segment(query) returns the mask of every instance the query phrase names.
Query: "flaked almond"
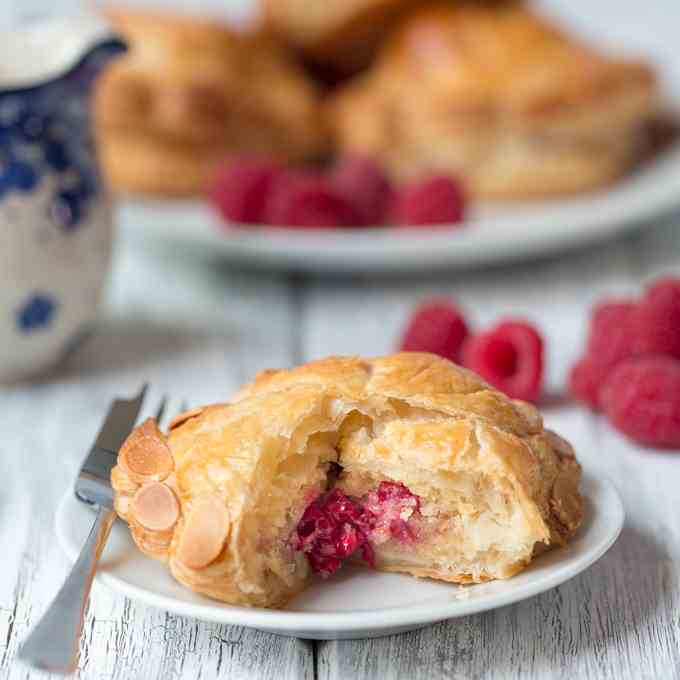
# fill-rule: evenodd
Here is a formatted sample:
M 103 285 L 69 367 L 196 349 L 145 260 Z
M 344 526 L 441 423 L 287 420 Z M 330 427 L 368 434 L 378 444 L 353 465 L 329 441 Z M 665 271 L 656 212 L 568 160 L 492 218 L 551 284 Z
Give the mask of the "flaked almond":
M 161 482 L 151 482 L 140 488 L 134 496 L 131 507 L 133 517 L 143 527 L 151 531 L 164 532 L 170 530 L 176 523 L 179 518 L 180 510 L 179 503 L 173 491 L 165 484 Z
M 193 569 L 201 569 L 206 567 L 218 557 L 229 534 L 230 526 L 228 511 L 223 502 L 219 498 L 211 497 L 198 502 L 191 512 L 186 523 L 177 554 L 177 559 L 185 565 Z
M 141 484 L 151 481 L 162 481 L 172 472 L 174 465 L 172 454 L 154 419 L 149 418 L 132 432 L 124 443 L 119 453 L 118 463 L 129 473 L 130 478 L 134 481 Z

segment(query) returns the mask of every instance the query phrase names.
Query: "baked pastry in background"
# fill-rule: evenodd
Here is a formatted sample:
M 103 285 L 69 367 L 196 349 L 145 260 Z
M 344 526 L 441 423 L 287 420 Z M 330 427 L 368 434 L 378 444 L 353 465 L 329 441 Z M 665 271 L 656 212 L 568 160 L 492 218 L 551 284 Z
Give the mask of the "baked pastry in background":
M 340 74 L 350 74 L 368 65 L 380 43 L 403 8 L 416 3 L 412 0 L 325 0 L 321 2 L 310 2 L 306 0 L 263 0 L 265 21 L 269 29 L 283 41 L 298 51 L 310 62 L 327 70 Z
M 457 5 L 450 2 L 430 2 L 409 13 L 383 47 L 371 71 L 349 83 L 329 104 L 331 122 L 341 151 L 362 153 L 380 160 L 399 181 L 437 170 L 461 176 L 472 194 L 484 198 L 525 198 L 583 191 L 611 182 L 628 170 L 644 150 L 646 126 L 659 112 L 660 104 L 654 72 L 648 65 L 601 55 L 517 3 L 493 8 L 473 4 Z
M 510 400 L 473 374 L 435 355 L 402 353 L 378 359 L 330 358 L 293 369 L 263 372 L 229 403 L 194 410 L 177 418 L 166 436 L 151 419 L 135 430 L 122 447 L 112 477 L 117 512 L 130 526 L 133 538 L 143 552 L 166 563 L 174 577 L 192 590 L 235 605 L 278 607 L 306 586 L 313 571 L 328 576 L 350 555 L 375 568 L 462 583 L 509 577 L 523 569 L 537 552 L 566 542 L 581 523 L 580 468 L 568 443 L 544 428 L 539 414 L 530 404 Z
M 332 80 L 356 73 L 370 64 L 385 37 L 389 34 L 405 9 L 418 6 L 418 0 L 325 0 L 321 2 L 310 2 L 306 0 L 262 0 L 265 22 L 269 30 L 281 40 L 300 54 L 307 63 L 317 67 L 315 72 Z M 493 5 L 505 2 L 517 2 L 521 0 L 472 0 L 479 4 Z M 449 0 L 449 4 L 456 5 L 469 0 Z
M 419 6 L 418 0 L 325 0 L 321 2 L 309 2 L 305 0 L 261 0 L 265 23 L 268 29 L 282 41 L 299 53 L 308 64 L 315 67 L 316 74 L 332 82 L 362 70 L 370 64 L 383 41 L 407 8 Z M 492 5 L 508 2 L 520 2 L 520 0 L 472 0 L 480 4 Z M 450 4 L 457 5 L 470 0 L 449 0 Z
M 215 162 L 231 154 L 260 153 L 287 161 L 304 160 L 325 152 L 327 139 L 319 112 L 318 93 L 301 69 L 280 47 L 263 35 L 248 35 L 216 23 L 174 15 L 122 10 L 110 12 L 113 25 L 129 43 L 129 52 L 111 65 L 97 83 L 94 105 L 100 153 L 105 173 L 114 189 L 126 191 L 167 195 L 203 194 Z

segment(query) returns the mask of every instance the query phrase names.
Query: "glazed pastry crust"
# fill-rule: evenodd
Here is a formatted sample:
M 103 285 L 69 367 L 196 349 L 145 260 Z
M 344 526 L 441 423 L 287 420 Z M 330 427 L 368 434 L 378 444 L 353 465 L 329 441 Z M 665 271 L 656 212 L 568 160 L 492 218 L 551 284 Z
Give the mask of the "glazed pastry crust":
M 660 105 L 654 73 L 645 63 L 604 57 L 518 4 L 493 9 L 467 4 L 455 7 L 450 3 L 430 2 L 408 14 L 381 52 L 373 69 L 340 92 L 329 105 L 329 117 L 342 150 L 358 151 L 381 159 L 398 180 L 408 179 L 436 169 L 460 176 L 473 194 L 486 198 L 524 198 L 578 192 L 611 182 L 625 172 L 644 150 L 644 127 L 659 113 Z
M 345 468 L 338 483 L 348 488 L 367 473 L 402 483 L 425 496 L 430 479 L 448 479 L 464 470 L 478 473 L 513 499 L 522 546 L 517 561 L 505 560 L 501 566 L 457 571 L 397 563 L 386 553 L 378 553 L 376 567 L 462 583 L 512 576 L 529 562 L 536 545 L 547 547 L 563 544 L 578 529 L 583 513 L 579 490 L 580 468 L 568 443 L 545 429 L 534 406 L 507 398 L 473 374 L 445 360 L 428 354 L 403 353 L 373 360 L 335 357 L 287 370 L 267 370 L 239 392 L 230 403 L 209 406 L 179 416 L 157 447 L 167 446 L 172 453 L 174 468 L 161 481 L 175 493 L 181 510 L 172 531 L 148 531 L 145 517 L 135 516 L 132 500 L 146 484 L 138 477 L 132 479 L 124 461 L 137 459 L 127 451 L 139 445 L 137 429 L 122 449 L 112 475 L 118 514 L 130 524 L 135 542 L 145 553 L 167 563 L 174 577 L 193 590 L 227 602 L 255 606 L 279 606 L 306 586 L 310 572 L 303 555 L 291 551 L 288 538 L 306 507 L 329 484 L 328 463 L 337 462 Z M 214 560 L 190 567 L 195 536 L 187 538 L 187 524 L 196 507 L 210 498 L 224 511 L 214 516 L 229 525 L 223 543 L 217 542 Z M 370 449 L 355 443 L 362 441 L 356 422 L 370 422 L 374 433 Z
M 405 11 L 420 4 L 415 0 L 326 0 L 322 2 L 311 3 L 306 0 L 263 0 L 265 23 L 270 31 L 301 54 L 309 62 L 341 76 L 356 73 L 370 64 L 383 41 L 389 34 Z M 477 4 L 490 5 L 520 0 L 475 0 Z M 450 4 L 459 5 L 466 0 L 452 0 Z
M 369 64 L 378 46 L 401 11 L 408 5 L 414 4 L 412 0 L 329 0 L 325 2 L 311 3 L 301 0 L 264 0 L 263 4 L 266 22 L 271 31 L 300 52 L 309 60 L 319 65 L 334 69 L 340 73 L 352 73 Z
M 233 148 L 219 146 L 215 147 L 185 143 L 133 132 L 110 130 L 99 130 L 98 152 L 109 186 L 121 193 L 165 197 L 190 197 L 203 194 L 209 185 L 216 166 L 233 152 Z
M 104 170 L 115 189 L 173 195 L 202 193 L 217 159 L 247 151 L 296 161 L 315 157 L 326 150 L 327 136 L 320 113 L 319 93 L 303 72 L 283 50 L 264 34 L 245 34 L 215 23 L 185 17 L 138 11 L 111 11 L 112 23 L 129 43 L 130 51 L 109 66 L 98 80 L 93 102 Z

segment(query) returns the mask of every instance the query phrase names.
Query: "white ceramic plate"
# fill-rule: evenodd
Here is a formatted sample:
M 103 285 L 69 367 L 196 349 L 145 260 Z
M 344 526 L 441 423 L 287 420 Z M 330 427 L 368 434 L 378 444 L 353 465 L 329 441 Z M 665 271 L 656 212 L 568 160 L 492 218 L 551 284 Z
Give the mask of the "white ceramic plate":
M 175 246 L 191 247 L 240 263 L 276 269 L 324 273 L 381 273 L 454 269 L 544 254 L 599 241 L 630 229 L 650 226 L 654 218 L 680 207 L 680 147 L 679 143 L 654 161 L 607 190 L 567 199 L 475 207 L 468 221 L 456 228 L 422 229 L 299 230 L 250 227 L 226 230 L 206 202 L 123 200 L 119 207 L 119 222 L 126 233 L 163 240 Z
M 125 526 L 119 521 L 114 527 L 97 576 L 98 581 L 126 596 L 173 613 L 210 621 L 246 626 L 274 633 L 312 639 L 333 639 L 375 637 L 410 630 L 443 620 L 489 610 L 525 599 L 561 584 L 586 569 L 605 553 L 620 533 L 625 517 L 619 497 L 612 485 L 604 480 L 586 477 L 583 489 L 587 500 L 585 521 L 574 540 L 567 546 L 537 558 L 527 570 L 509 580 L 469 586 L 460 586 L 413 578 L 403 575 L 383 574 L 358 567 L 345 567 L 329 580 L 318 582 L 292 601 L 285 610 L 252 609 L 221 604 L 194 594 L 176 583 L 161 564 L 145 557 L 136 549 Z M 59 542 L 70 558 L 74 560 L 86 537 L 93 520 L 92 513 L 69 493 L 61 501 L 56 518 L 56 529 Z

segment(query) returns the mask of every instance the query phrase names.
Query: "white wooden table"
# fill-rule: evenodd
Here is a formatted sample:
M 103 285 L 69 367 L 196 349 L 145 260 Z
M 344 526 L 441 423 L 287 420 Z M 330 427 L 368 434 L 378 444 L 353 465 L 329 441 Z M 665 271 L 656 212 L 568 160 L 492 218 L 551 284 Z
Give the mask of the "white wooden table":
M 53 522 L 57 501 L 67 489 L 113 395 L 133 393 L 144 379 L 152 382 L 155 396 L 165 392 L 194 404 L 225 398 L 259 368 L 288 365 L 329 354 L 381 354 L 393 350 L 404 320 L 417 299 L 437 293 L 455 297 L 476 324 L 485 325 L 504 315 L 523 315 L 535 321 L 545 332 L 548 350 L 548 394 L 544 409 L 547 422 L 571 438 L 585 467 L 612 480 L 622 494 L 627 512 L 626 526 L 616 545 L 589 571 L 560 587 L 522 603 L 394 637 L 365 641 L 307 642 L 167 615 L 96 586 L 87 614 L 78 677 L 103 679 L 292 678 L 448 678 L 680 678 L 680 455 L 645 452 L 624 441 L 599 418 L 562 399 L 567 368 L 580 351 L 589 305 L 600 296 L 636 292 L 643 281 L 662 271 L 680 272 L 680 219 L 617 244 L 536 263 L 438 278 L 321 280 L 238 272 L 221 264 L 145 252 L 121 243 L 112 278 L 105 320 L 95 335 L 65 369 L 45 381 L 22 387 L 0 388 L 0 481 L 0 678 L 39 678 L 15 661 L 18 644 L 46 606 L 69 566 L 54 537 Z

